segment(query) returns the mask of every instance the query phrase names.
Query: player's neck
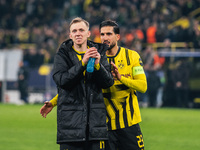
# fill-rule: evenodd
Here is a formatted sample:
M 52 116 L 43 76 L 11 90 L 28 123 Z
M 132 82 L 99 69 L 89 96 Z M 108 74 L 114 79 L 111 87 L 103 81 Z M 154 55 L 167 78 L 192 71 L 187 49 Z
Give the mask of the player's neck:
M 77 45 L 79 44 L 74 44 L 74 49 L 77 51 L 82 52 L 86 51 L 87 47 L 87 43 L 83 43 L 85 44 Z

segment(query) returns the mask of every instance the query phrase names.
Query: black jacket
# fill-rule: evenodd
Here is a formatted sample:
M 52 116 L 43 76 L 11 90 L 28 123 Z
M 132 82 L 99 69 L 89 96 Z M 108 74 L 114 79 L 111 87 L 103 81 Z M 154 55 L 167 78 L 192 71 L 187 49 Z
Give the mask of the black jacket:
M 107 138 L 106 115 L 106 111 L 102 92 L 102 88 L 107 88 L 113 85 L 114 81 L 110 72 L 110 66 L 107 61 L 107 58 L 105 53 L 107 49 L 105 45 L 92 42 L 88 40 L 88 46 L 90 47 L 95 46 L 98 50 L 101 56 L 100 65 L 100 69 L 96 70 L 92 73 L 86 72 L 84 77 L 83 73 L 86 68 L 87 67 L 83 67 L 81 61 L 78 60 L 76 53 L 72 48 L 73 43 L 71 39 L 63 42 L 58 51 L 54 59 L 53 78 L 58 87 L 58 91 L 57 114 L 57 143 L 59 144 L 64 142 L 85 141 L 86 139 L 91 140 L 106 140 Z

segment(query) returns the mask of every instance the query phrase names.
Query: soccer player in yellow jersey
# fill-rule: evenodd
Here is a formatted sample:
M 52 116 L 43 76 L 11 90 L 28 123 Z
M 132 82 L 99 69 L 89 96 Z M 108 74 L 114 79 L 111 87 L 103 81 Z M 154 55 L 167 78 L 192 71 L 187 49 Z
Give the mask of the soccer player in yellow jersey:
M 115 80 L 114 85 L 107 89 L 103 89 L 104 101 L 106 106 L 107 114 L 107 121 L 108 133 L 109 139 L 105 150 L 144 150 L 144 145 L 142 133 L 139 124 L 141 122 L 141 118 L 136 91 L 144 93 L 147 89 L 147 83 L 145 73 L 144 73 L 142 60 L 137 52 L 123 47 L 118 47 L 118 41 L 120 38 L 120 31 L 119 27 L 116 22 L 109 20 L 103 21 L 100 25 L 101 42 L 110 46 L 106 53 L 108 61 L 111 63 L 112 70 L 112 74 Z M 56 104 L 56 97 L 45 104 L 41 110 L 45 112 L 41 113 L 45 117 L 50 112 L 46 109 L 52 109 L 52 105 L 55 106 Z
M 107 89 L 103 90 L 104 98 L 104 102 L 106 106 L 107 114 L 107 121 L 109 140 L 108 139 L 109 150 L 144 150 L 144 145 L 142 133 L 140 129 L 139 122 L 141 122 L 141 118 L 136 91 L 144 93 L 147 89 L 147 83 L 145 73 L 144 73 L 142 60 L 137 52 L 123 47 L 118 47 L 118 41 L 120 38 L 120 31 L 119 27 L 116 22 L 109 20 L 103 21 L 100 25 L 101 42 L 110 46 L 106 53 L 108 60 L 111 64 L 113 68 L 112 70 L 112 74 L 115 80 L 114 85 Z

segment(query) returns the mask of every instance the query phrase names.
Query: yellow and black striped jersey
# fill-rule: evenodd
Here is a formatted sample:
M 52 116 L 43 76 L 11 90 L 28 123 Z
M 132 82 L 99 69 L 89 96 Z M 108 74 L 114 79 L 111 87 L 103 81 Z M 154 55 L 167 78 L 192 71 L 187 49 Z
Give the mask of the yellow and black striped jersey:
M 104 98 L 105 106 L 106 104 L 107 116 L 107 121 L 108 129 L 110 130 L 114 130 L 131 126 L 140 122 L 141 122 L 141 115 L 140 113 L 136 91 L 145 92 L 147 88 L 147 83 L 145 73 L 144 73 L 142 61 L 138 53 L 135 51 L 123 48 L 124 47 L 119 47 L 119 49 L 116 55 L 114 56 L 107 56 L 109 62 L 113 61 L 118 68 L 118 70 L 121 75 L 121 80 L 115 80 L 114 85 L 111 87 L 107 89 L 103 89 Z

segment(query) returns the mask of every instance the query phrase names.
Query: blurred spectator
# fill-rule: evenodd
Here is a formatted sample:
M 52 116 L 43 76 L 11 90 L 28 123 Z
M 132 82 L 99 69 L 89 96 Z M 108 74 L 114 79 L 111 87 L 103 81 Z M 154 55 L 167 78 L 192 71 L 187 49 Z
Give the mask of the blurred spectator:
M 43 29 L 45 28 L 34 26 L 36 27 L 31 28 L 30 39 L 30 43 L 35 43 L 37 46 L 42 47 L 43 42 L 46 36 L 45 37 L 44 30 Z
M 24 65 L 22 60 L 19 65 L 18 76 L 18 89 L 20 93 L 20 99 L 24 101 L 26 103 L 28 103 L 28 80 L 29 74 L 27 69 Z
M 123 6 L 119 6 L 119 15 L 117 21 L 121 26 L 122 26 L 128 23 L 127 21 L 128 19 L 128 8 L 127 10 L 126 6 L 122 5 Z
M 161 85 L 160 79 L 159 76 L 158 76 L 156 71 L 152 70 L 150 71 L 148 71 L 147 77 L 148 89 L 148 93 L 149 105 L 148 106 L 152 107 L 156 107 L 157 105 L 157 99 L 158 91 Z
M 41 64 L 41 60 L 40 57 L 38 61 L 38 56 L 39 56 L 37 51 L 35 47 L 33 46 L 29 48 L 28 63 L 30 68 L 34 68 L 39 67 L 40 62 Z
M 18 43 L 29 43 L 29 39 L 30 35 L 29 33 L 30 33 L 28 29 L 26 28 L 20 27 L 22 28 L 19 28 L 17 35 L 17 39 Z
M 191 38 L 193 39 L 192 43 L 194 44 L 193 47 L 199 49 L 200 47 L 200 30 L 199 21 L 195 20 L 194 21 L 193 29 L 195 30 L 193 30 Z
M 196 9 L 198 5 L 197 6 L 198 1 L 190 0 L 186 0 L 182 7 L 181 6 L 182 10 L 181 13 L 182 11 L 182 15 L 187 16 L 192 10 Z
M 143 58 L 142 56 L 144 63 L 144 68 L 146 71 L 153 70 L 157 70 L 161 69 L 165 61 L 165 58 L 163 57 L 159 57 L 157 53 L 157 51 L 154 51 L 151 45 L 148 45 L 144 51 L 143 54 Z
M 166 38 L 166 40 L 165 38 L 163 42 L 164 46 L 160 51 L 164 51 L 167 52 L 171 51 L 171 40 L 168 38 Z
M 99 26 L 98 25 L 94 25 L 91 29 L 91 32 L 93 41 L 97 43 L 101 43 L 100 34 L 99 30 Z
M 163 23 L 161 23 L 157 25 L 156 34 L 156 42 L 162 42 L 167 38 L 169 33 L 168 32 L 166 25 Z
M 180 60 L 176 62 L 176 68 L 173 70 L 172 75 L 172 79 L 174 83 L 175 97 L 175 106 L 180 107 L 188 107 L 189 99 L 189 82 L 190 72 L 191 68 L 188 62 L 187 63 L 187 58 L 180 58 Z
M 50 54 L 46 49 L 40 49 L 39 53 L 40 63 L 39 62 L 40 65 L 45 64 L 53 64 L 53 59 Z
M 68 12 L 68 16 L 70 19 L 81 15 L 82 11 L 82 7 L 81 9 L 82 3 L 81 4 L 80 0 L 71 0 L 71 4 L 69 8 L 67 14 Z
M 24 56 L 23 60 L 26 66 L 30 68 L 37 68 L 41 65 L 43 64 L 44 60 L 44 58 L 43 53 L 39 53 L 36 49 L 35 46 L 30 46 L 29 49 L 25 50 L 24 52 Z
M 158 91 L 161 86 L 161 80 L 159 74 L 159 70 L 160 72 L 165 61 L 165 59 L 161 57 L 159 57 L 156 51 L 154 51 L 151 45 L 148 45 L 144 51 L 142 56 L 144 64 L 144 69 L 146 73 L 147 77 L 147 81 L 148 85 L 147 94 L 149 102 L 149 106 L 152 107 L 156 107 L 157 105 L 157 99 Z
M 148 27 L 146 33 L 147 39 L 147 43 L 155 43 L 157 41 L 156 38 L 157 24 L 155 21 L 153 24 L 152 22 L 152 25 Z

